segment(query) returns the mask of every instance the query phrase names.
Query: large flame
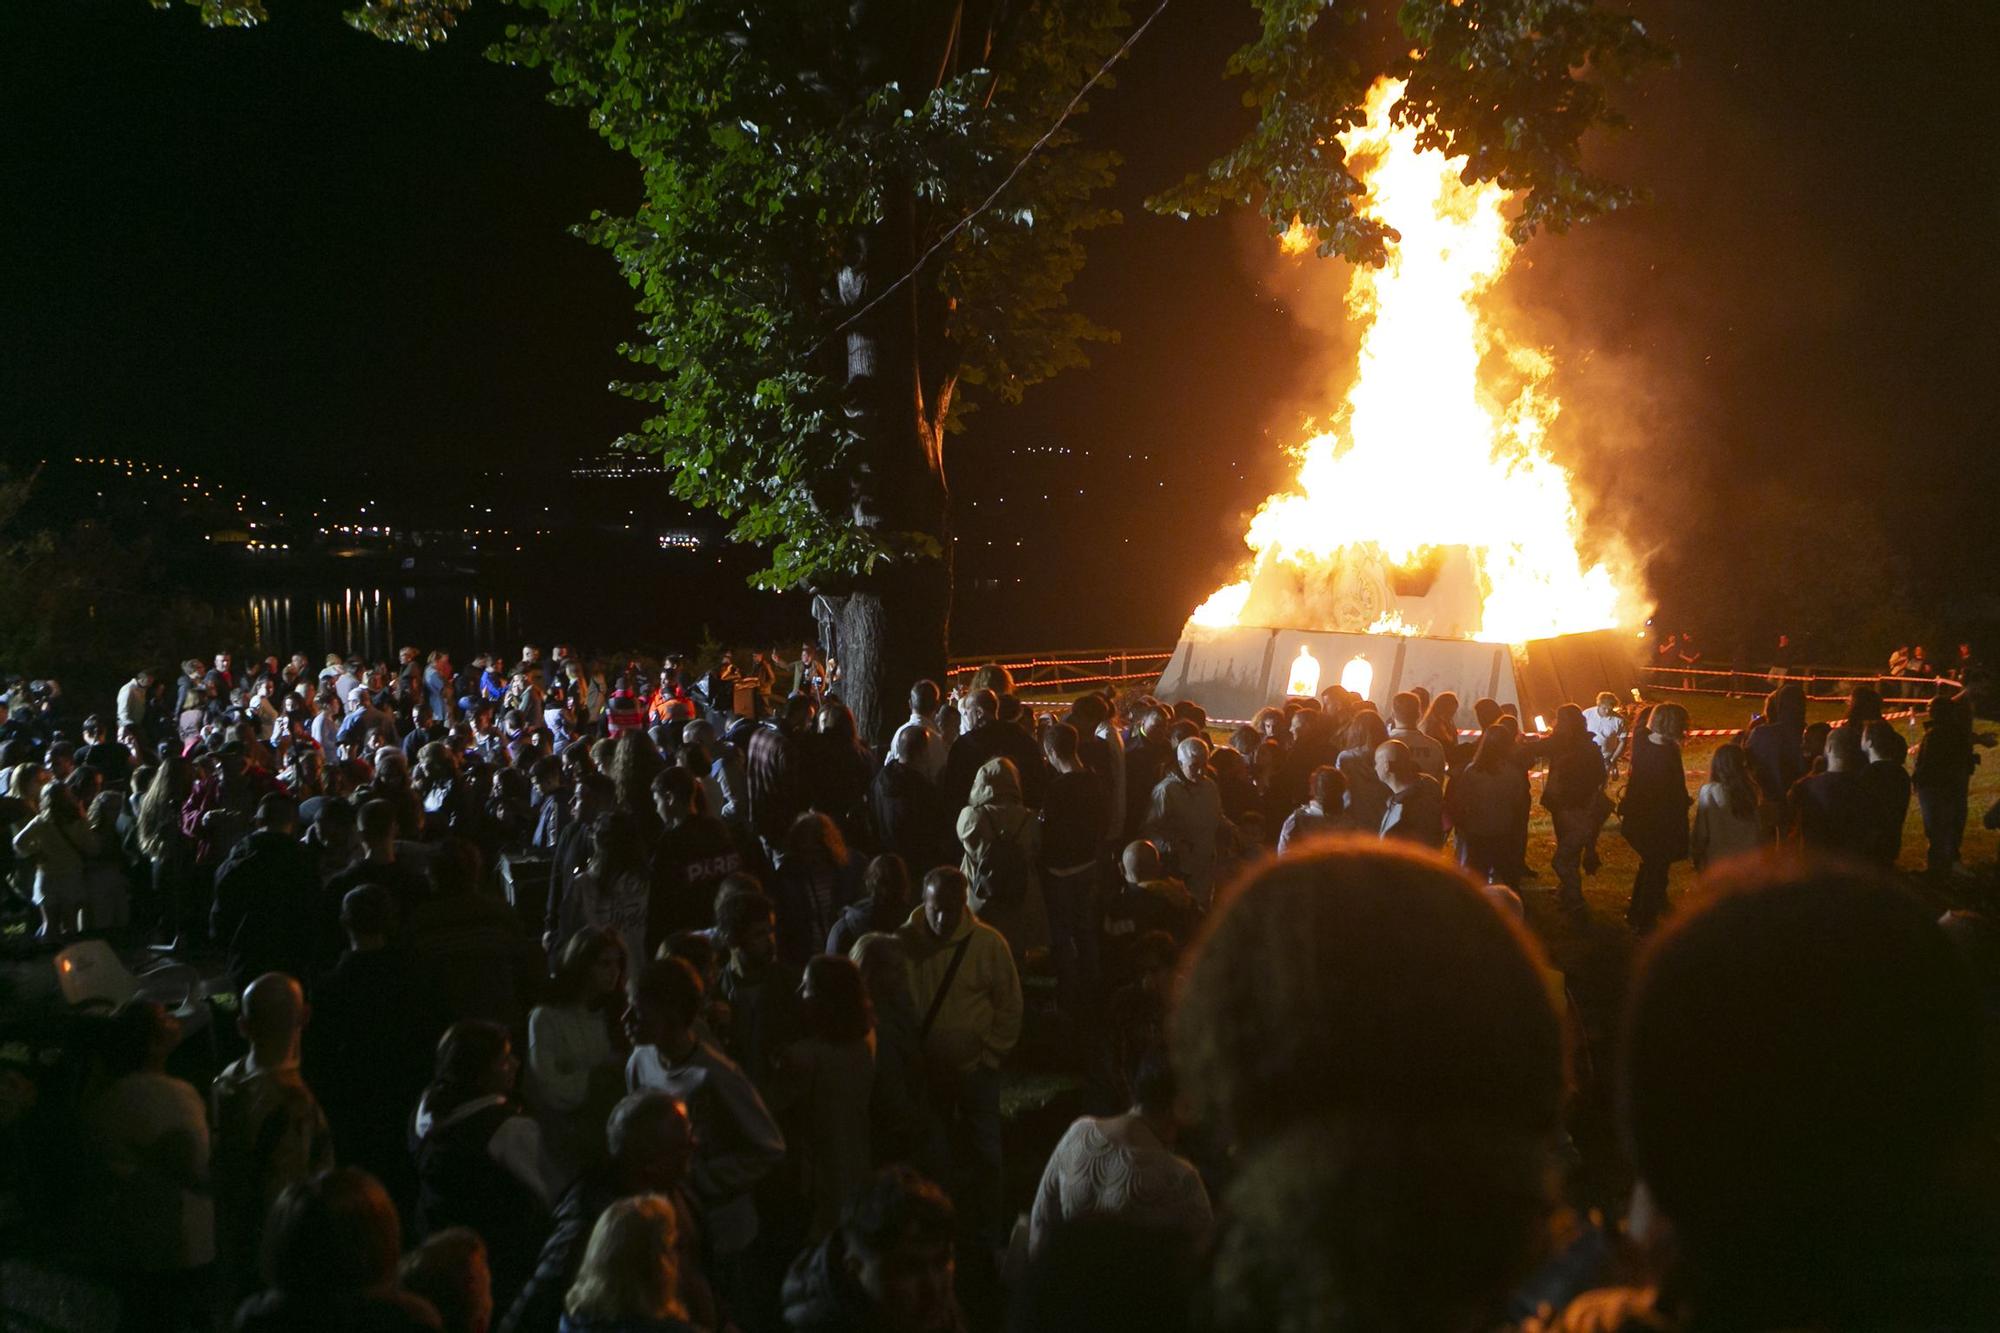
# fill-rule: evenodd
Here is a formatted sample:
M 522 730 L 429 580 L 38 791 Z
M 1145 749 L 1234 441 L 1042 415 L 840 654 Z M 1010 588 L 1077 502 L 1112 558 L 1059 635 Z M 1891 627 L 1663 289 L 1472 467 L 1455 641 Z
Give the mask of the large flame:
M 1192 616 L 1194 625 L 1265 624 L 1463 637 L 1508 643 L 1615 626 L 1621 621 L 1621 587 L 1607 566 L 1582 558 L 1568 473 L 1544 452 L 1545 435 L 1560 406 L 1546 384 L 1553 366 L 1545 352 L 1510 345 L 1481 315 L 1478 300 L 1506 270 L 1514 252 L 1503 211 L 1510 193 L 1495 185 L 1462 183 L 1463 160 L 1416 148 L 1417 130 L 1388 123 L 1403 85 L 1383 79 L 1368 94 L 1366 122 L 1339 136 L 1367 192 L 1361 210 L 1396 230 L 1384 267 L 1355 269 L 1347 299 L 1350 317 L 1362 328 L 1356 379 L 1328 429 L 1299 445 L 1293 487 L 1266 500 L 1245 535 L 1254 556 L 1244 580 L 1216 591 Z M 1287 255 L 1310 250 L 1311 236 L 1296 222 L 1280 241 Z

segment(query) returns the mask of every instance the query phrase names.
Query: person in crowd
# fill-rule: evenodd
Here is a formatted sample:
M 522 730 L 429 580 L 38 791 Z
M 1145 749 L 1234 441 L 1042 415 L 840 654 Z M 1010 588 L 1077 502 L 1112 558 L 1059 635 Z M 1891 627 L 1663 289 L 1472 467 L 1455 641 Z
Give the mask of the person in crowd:
M 258 1262 L 264 1219 L 284 1189 L 333 1168 L 333 1142 L 328 1120 L 300 1072 L 300 1038 L 310 1016 L 302 986 L 291 976 L 266 972 L 244 989 L 238 1027 L 251 1049 L 221 1071 L 211 1089 L 213 1137 L 212 1162 L 222 1279 L 231 1296 L 240 1299 L 257 1290 Z
M 1849 724 L 1830 730 L 1825 743 L 1825 768 L 1802 777 L 1788 795 L 1790 824 L 1804 849 L 1825 855 L 1865 859 L 1878 838 L 1873 797 L 1865 772 L 1866 762 L 1860 731 Z
M 942 743 L 925 730 L 906 723 L 894 736 L 889 758 L 876 775 L 870 787 L 869 806 L 876 836 L 885 851 L 899 855 L 907 865 L 922 870 L 949 862 L 958 854 L 954 839 L 954 812 L 947 807 L 933 775 L 932 750 L 942 755 Z
M 727 1010 L 725 1049 L 760 1090 L 769 1086 L 775 1057 L 797 1033 L 796 1003 L 801 971 L 780 958 L 777 945 L 778 926 L 773 901 L 744 876 L 747 883 L 733 893 L 727 887 L 718 897 L 714 940 L 726 953 L 713 985 L 711 1000 L 720 1000 Z
M 810 1215 L 807 1239 L 816 1241 L 833 1231 L 844 1201 L 867 1181 L 872 1166 L 870 1108 L 875 1075 L 873 1011 L 859 966 L 844 957 L 821 955 L 809 959 L 801 986 L 799 1010 L 802 1035 L 779 1055 L 769 1107 L 794 1130 L 786 1139 L 804 1160 Z
M 1608 769 L 1599 741 L 1590 733 L 1584 712 L 1575 704 L 1563 704 L 1556 712 L 1553 730 L 1542 750 L 1548 765 L 1540 803 L 1549 811 L 1556 844 L 1551 866 L 1557 881 L 1559 906 L 1574 915 L 1585 911 L 1581 877 L 1599 869 L 1595 841 L 1611 809 L 1605 790 Z
M 922 1016 L 918 1036 L 930 1074 L 934 1105 L 948 1133 L 958 1186 L 952 1197 L 964 1201 L 973 1235 L 990 1251 L 998 1246 L 1003 1172 L 998 1066 L 1019 1040 L 1023 1007 L 1020 981 L 1006 938 L 968 910 L 968 877 L 956 868 L 938 867 L 924 876 L 922 902 L 898 933 L 911 961 L 915 1007 Z
M 941 1126 L 931 1104 L 928 1075 L 919 1034 L 922 1016 L 916 1011 L 909 953 L 900 937 L 893 933 L 870 933 L 856 942 L 851 955 L 860 970 L 873 1015 L 875 1071 L 870 1100 L 871 1161 L 876 1165 L 894 1161 L 910 1162 L 929 1172 L 941 1174 L 949 1167 Z
M 1743 744 L 1758 788 L 1767 826 L 1774 834 L 1781 821 L 1778 815 L 1793 783 L 1805 774 L 1806 768 L 1802 746 L 1805 727 L 1806 699 L 1803 686 L 1796 682 L 1785 683 L 1768 697 L 1761 720 L 1751 728 Z
M 1309 800 L 1287 816 L 1278 836 L 1276 852 L 1281 856 L 1308 841 L 1350 829 L 1345 808 L 1346 783 L 1337 767 L 1323 764 L 1313 770 L 1309 780 Z
M 558 923 L 554 933 L 541 942 L 552 956 L 561 956 L 568 942 L 577 932 L 591 927 L 616 933 L 626 959 L 645 957 L 652 879 L 640 825 L 624 810 L 614 810 L 598 817 L 592 836 L 592 854 L 586 866 L 559 887 L 555 913 Z
M 843 1209 L 840 1228 L 798 1257 L 783 1281 L 783 1315 L 790 1333 L 844 1333 L 872 1329 L 938 1333 L 963 1333 L 967 1323 L 956 1298 L 955 1240 L 961 1228 L 951 1196 L 905 1165 L 885 1166 Z
M 910 689 L 910 717 L 897 731 L 891 740 L 891 753 L 895 754 L 905 732 L 913 732 L 923 737 L 921 742 L 912 742 L 909 762 L 934 785 L 942 778 L 947 758 L 947 740 L 937 728 L 936 721 L 942 701 L 941 692 L 936 682 L 927 679 L 916 682 Z
M 1532 802 L 1528 778 L 1517 751 L 1517 731 L 1510 718 L 1485 728 L 1469 761 L 1459 765 L 1445 791 L 1445 808 L 1457 846 L 1458 860 L 1477 880 L 1516 887 L 1521 876 L 1518 849 L 1524 841 Z
M 678 1215 L 671 1200 L 652 1194 L 622 1198 L 608 1205 L 595 1224 L 578 1273 L 564 1300 L 561 1333 L 694 1333 L 678 1290 Z
M 14 834 L 12 846 L 17 861 L 34 869 L 33 900 L 41 914 L 40 934 L 45 938 L 64 938 L 95 927 L 90 915 L 85 879 L 86 862 L 97 853 L 97 840 L 71 786 L 51 781 L 40 793 L 38 811 Z
M 507 1029 L 496 1023 L 471 1019 L 454 1023 L 439 1043 L 435 1075 L 416 1107 L 410 1136 L 419 1180 L 418 1230 L 423 1237 L 454 1226 L 470 1227 L 488 1244 L 495 1307 L 509 1305 L 532 1272 L 549 1229 L 549 1209 L 553 1194 L 546 1172 L 544 1145 L 539 1125 L 512 1097 L 520 1070 Z
M 1640 857 L 1627 910 L 1627 921 L 1637 935 L 1647 934 L 1666 910 L 1670 865 L 1690 855 L 1688 796 L 1680 741 L 1687 728 L 1687 710 L 1677 703 L 1664 703 L 1653 707 L 1646 735 L 1632 748 L 1630 777 L 1619 809 L 1623 835 Z
M 1358 830 L 1379 830 L 1392 795 L 1391 789 L 1378 775 L 1375 754 L 1388 738 L 1386 725 L 1380 715 L 1371 710 L 1356 712 L 1343 737 L 1344 748 L 1337 752 L 1334 763 L 1346 784 L 1342 803 L 1349 825 Z
M 1139 941 L 1150 934 L 1164 931 L 1178 948 L 1193 938 L 1203 914 L 1183 882 L 1167 874 L 1157 847 L 1148 840 L 1135 840 L 1121 849 L 1119 886 L 1106 901 L 1102 917 L 1102 961 L 1106 992 L 1111 993 L 1135 980 L 1137 972 L 1133 951 Z
M 1593 705 L 1583 716 L 1588 733 L 1599 749 L 1603 766 L 1608 774 L 1615 774 L 1631 740 L 1631 731 L 1618 697 L 1609 691 L 1601 691 Z
M 1201 736 L 1191 736 L 1181 741 L 1175 751 L 1176 767 L 1155 786 L 1146 834 L 1183 879 L 1198 903 L 1205 907 L 1213 900 L 1219 860 L 1235 839 L 1235 832 L 1223 815 L 1219 789 L 1208 773 L 1208 742 Z
M 1029 938 L 1030 900 L 1037 892 L 1036 868 L 1041 830 L 1036 814 L 1023 800 L 1019 774 L 1011 758 L 996 757 L 984 763 L 971 787 L 968 803 L 958 816 L 957 834 L 965 853 L 960 867 L 970 887 L 973 905 L 983 921 L 989 923 L 1013 944 L 1025 948 Z
M 183 938 L 192 940 L 205 923 L 199 921 L 194 842 L 183 830 L 181 816 L 195 784 L 194 766 L 178 754 L 164 754 L 137 810 L 137 846 L 149 863 L 152 899 L 159 918 L 154 924 L 158 937 L 170 944 Z
M 419 1333 L 442 1328 L 437 1309 L 400 1286 L 398 1268 L 402 1236 L 398 1211 L 379 1183 L 361 1170 L 341 1167 L 288 1187 L 280 1196 L 267 1221 L 263 1263 L 264 1291 L 246 1300 L 236 1312 L 234 1327 L 240 1333 Z
M 313 857 L 316 873 L 323 888 L 361 860 L 364 854 L 358 827 L 358 812 L 352 804 L 343 799 L 325 799 L 317 802 L 317 809 L 302 840 Z M 300 815 L 302 822 L 306 822 L 305 808 L 301 804 Z
M 948 806 L 969 807 L 975 784 L 994 759 L 1005 758 L 1014 767 L 1020 800 L 1032 808 L 1038 808 L 1044 779 L 1040 749 L 1032 737 L 1019 726 L 1002 720 L 1002 700 L 993 690 L 981 688 L 966 697 L 961 706 L 965 726 L 948 750 L 940 790 Z
M 1174 1105 L 1177 1089 L 1166 1051 L 1158 1048 L 1144 1056 L 1132 1081 L 1136 1100 L 1125 1114 L 1109 1118 L 1081 1117 L 1065 1132 L 1045 1166 L 1030 1215 L 1028 1250 L 1032 1257 L 1045 1249 L 1054 1230 L 1064 1223 L 1092 1217 L 1108 1217 L 1155 1226 L 1176 1236 L 1188 1256 L 1204 1249 L 1214 1220 L 1209 1198 L 1197 1168 L 1174 1151 L 1181 1127 Z
M 1697 792 L 1690 846 L 1692 864 L 1698 873 L 1737 856 L 1751 854 L 1768 845 L 1758 813 L 1758 793 L 1746 749 L 1734 742 L 1719 746 L 1712 757 L 1709 778 Z
M 488 1333 L 493 1317 L 490 1264 L 483 1240 L 469 1228 L 449 1228 L 431 1235 L 402 1259 L 398 1272 L 403 1290 L 429 1304 L 438 1314 L 441 1333 Z
M 1398 741 L 1408 748 L 1420 771 L 1442 785 L 1447 774 L 1447 756 L 1444 747 L 1421 727 L 1422 702 L 1414 692 L 1404 691 L 1392 697 L 1390 704 L 1390 718 L 1387 733 L 1388 738 Z
M 1435 778 L 1420 767 L 1413 751 L 1402 740 L 1390 739 L 1378 746 L 1375 757 L 1376 778 L 1390 793 L 1379 830 L 1381 837 L 1406 839 L 1434 849 L 1442 849 L 1446 838 L 1444 792 Z
M 351 889 L 373 883 L 386 889 L 395 901 L 400 920 L 407 923 L 431 896 L 426 875 L 398 856 L 399 832 L 396 804 L 386 800 L 368 800 L 361 803 L 355 813 L 356 828 L 360 846 L 360 859 L 325 883 L 324 898 L 337 905 Z
M 77 765 L 91 767 L 103 774 L 107 785 L 123 788 L 129 783 L 133 760 L 131 749 L 115 740 L 115 733 L 107 733 L 106 724 L 100 716 L 93 714 L 85 719 L 81 726 L 83 744 L 76 753 Z
M 1982 1078 L 1982 1022 L 1975 990 L 1946 939 L 1919 905 L 1865 871 L 1741 864 L 1712 881 L 1704 903 L 1666 930 L 1643 958 L 1627 1011 L 1618 1106 L 1642 1187 L 1672 1236 L 1669 1266 L 1655 1293 L 1624 1292 L 1626 1325 L 1673 1328 L 1973 1328 L 2000 1323 L 2000 1289 L 1989 1254 L 1999 1223 L 1990 1182 L 1994 1163 Z
M 1980 762 L 1971 711 L 1963 695 L 1940 695 L 1929 701 L 1911 778 L 1928 845 L 1926 867 L 1934 877 L 1950 873 L 1959 865 L 1972 773 Z
M 1418 730 L 1436 742 L 1445 755 L 1448 770 L 1455 774 L 1459 765 L 1461 745 L 1458 735 L 1457 720 L 1460 700 L 1453 691 L 1445 690 L 1438 693 L 1428 704 L 1418 725 Z
M 315 859 L 298 838 L 297 806 L 288 796 L 273 794 L 259 802 L 254 829 L 233 848 L 217 873 L 210 919 L 211 938 L 227 951 L 226 975 L 240 987 L 269 971 L 296 977 L 314 976 L 324 953 L 324 909 Z
M 1862 735 L 1867 767 L 1863 770 L 1871 800 L 1870 828 L 1872 832 L 1865 858 L 1885 869 L 1894 867 L 1899 858 L 1913 790 L 1910 776 L 1905 766 L 1909 746 L 1901 734 L 1889 721 L 1878 720 L 1868 723 Z
M 806 807 L 806 738 L 813 719 L 813 701 L 801 693 L 787 698 L 778 717 L 757 727 L 751 734 L 747 749 L 746 790 L 749 823 L 768 851 L 777 851 L 792 823 Z
M 312 1020 L 302 1043 L 303 1071 L 335 1129 L 336 1154 L 343 1163 L 359 1166 L 377 1178 L 405 1212 L 415 1208 L 417 1182 L 407 1143 L 407 1117 L 431 1075 L 435 1046 L 445 1024 L 430 1007 L 430 993 L 415 974 L 408 953 L 392 943 L 398 911 L 388 888 L 366 883 L 348 891 L 341 901 L 340 922 L 348 947 L 314 987 Z
M 865 835 L 868 797 L 876 766 L 873 754 L 860 740 L 852 710 L 836 699 L 829 699 L 819 712 L 817 732 L 805 738 L 807 792 L 810 809 L 830 815 L 849 838 Z
M 1233 1177 L 1222 1205 L 1204 1304 L 1210 1327 L 1223 1331 L 1329 1327 L 1480 1330 L 1540 1251 L 1551 1205 L 1546 1182 L 1564 1098 L 1562 1037 L 1532 942 L 1518 922 L 1493 909 L 1461 872 L 1422 852 L 1387 842 L 1338 844 L 1268 863 L 1222 906 L 1186 969 L 1174 1026 L 1175 1066 L 1194 1113 L 1235 1148 Z
M 814 809 L 797 816 L 785 837 L 781 858 L 771 882 L 771 898 L 776 907 L 778 956 L 792 970 L 800 969 L 818 950 L 847 906 L 859 897 L 865 869 L 860 859 L 851 853 L 835 819 Z
M 556 1333 L 562 1314 L 563 1300 L 583 1266 L 585 1251 L 599 1218 L 617 1201 L 647 1195 L 670 1199 L 678 1216 L 677 1241 L 681 1298 L 695 1327 L 707 1330 L 722 1327 L 715 1301 L 700 1264 L 701 1240 L 695 1209 L 685 1190 L 695 1149 L 694 1133 L 685 1104 L 665 1092 L 650 1090 L 628 1094 L 613 1108 L 604 1131 L 610 1155 L 570 1183 L 555 1206 L 553 1226 L 534 1273 L 498 1326 L 500 1333 Z
M 546 998 L 530 1012 L 525 1100 L 543 1127 L 543 1142 L 556 1178 L 564 1183 L 602 1154 L 602 1131 L 606 1115 L 622 1090 L 622 1059 L 612 1043 L 612 1023 L 622 1012 L 628 962 L 621 935 L 606 927 L 583 927 L 564 944 Z
M 1086 1021 L 1099 984 L 1097 884 L 1101 871 L 1100 854 L 1107 822 L 1110 793 L 1102 777 L 1083 765 L 1076 728 L 1059 721 L 1049 726 L 1043 737 L 1044 756 L 1052 774 L 1040 818 L 1038 878 L 1047 915 L 1050 947 L 1056 972 L 1058 1014 L 1071 1025 Z
M 653 957 L 667 937 L 683 929 L 705 929 L 713 925 L 713 900 L 722 881 L 747 869 L 737 837 L 721 819 L 701 807 L 704 797 L 697 776 L 684 766 L 662 771 L 653 781 L 654 806 L 664 829 L 652 855 L 650 899 L 646 910 L 645 957 Z
M 542 954 L 521 926 L 519 917 L 504 901 L 481 892 L 481 867 L 478 849 L 460 839 L 449 838 L 438 845 L 428 867 L 430 898 L 413 913 L 404 938 L 419 974 L 431 984 L 434 1011 L 456 1017 L 497 1023 L 508 1032 L 525 1032 L 528 1013 L 545 976 Z
M 863 896 L 844 909 L 827 934 L 824 953 L 846 958 L 860 938 L 869 933 L 892 932 L 906 920 L 915 902 L 915 894 L 906 862 L 900 855 L 885 853 L 871 859 L 863 876 Z
M 180 1041 L 183 1029 L 174 1014 L 154 1001 L 138 997 L 122 1006 L 110 1024 L 102 1059 L 107 1082 L 84 1106 L 85 1139 L 93 1158 L 92 1186 L 83 1194 L 83 1217 L 79 1232 L 119 1292 L 123 1309 L 121 1330 L 207 1328 L 211 1270 L 215 1259 L 215 1215 L 210 1172 L 210 1132 L 202 1096 L 191 1084 L 166 1072 L 167 1063 Z
M 743 1259 L 758 1235 L 758 1216 L 752 1190 L 785 1159 L 786 1141 L 754 1085 L 739 1066 L 696 1033 L 704 989 L 701 979 L 684 959 L 672 957 L 650 961 L 635 974 L 625 1024 L 633 1049 L 627 1064 L 626 1082 L 630 1091 L 659 1090 L 684 1103 L 695 1130 L 695 1158 L 688 1177 L 689 1192 L 702 1215 L 720 1294 L 732 1305 L 744 1300 L 748 1271 Z

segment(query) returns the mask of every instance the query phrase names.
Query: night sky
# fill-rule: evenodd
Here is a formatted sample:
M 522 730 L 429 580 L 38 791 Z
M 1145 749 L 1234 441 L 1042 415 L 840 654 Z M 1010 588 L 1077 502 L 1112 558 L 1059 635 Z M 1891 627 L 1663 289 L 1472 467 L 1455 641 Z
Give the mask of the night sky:
M 275 22 L 254 32 L 207 32 L 187 6 L 157 13 L 141 0 L 73 0 L 0 12 L 0 441 L 9 462 L 94 450 L 176 462 L 285 495 L 367 468 L 413 479 L 473 462 L 530 475 L 600 448 L 633 421 L 631 407 L 603 391 L 630 323 L 628 295 L 608 259 L 563 232 L 595 207 L 629 208 L 637 174 L 568 112 L 546 105 L 542 75 L 491 65 L 481 52 L 508 13 L 483 0 L 452 42 L 426 55 L 386 48 L 344 28 L 329 5 L 274 1 Z M 1681 64 L 1620 95 L 1635 127 L 1592 142 L 1595 162 L 1652 193 L 1633 211 L 1530 246 L 1504 289 L 1515 333 L 1554 347 L 1566 409 L 1555 448 L 1578 471 L 1591 517 L 1644 552 L 1663 616 L 1753 650 L 1766 633 L 1817 631 L 1816 656 L 1851 660 L 1890 633 L 1989 634 L 2000 622 L 1986 575 L 2000 542 L 1994 523 L 2000 152 L 1988 88 L 2000 5 L 1640 1 L 1633 8 L 1680 51 Z M 1092 106 L 1089 132 L 1127 155 L 1117 195 L 1126 224 L 1097 234 L 1075 301 L 1124 337 L 1020 408 L 981 411 L 952 461 L 961 545 L 960 646 L 1008 648 L 1162 643 L 1232 567 L 1245 513 L 1285 475 L 1278 448 L 1326 395 L 1346 348 L 1293 319 L 1298 292 L 1246 218 L 1186 223 L 1145 215 L 1138 201 L 1227 145 L 1243 119 L 1220 64 L 1252 22 L 1246 0 L 1178 0 Z

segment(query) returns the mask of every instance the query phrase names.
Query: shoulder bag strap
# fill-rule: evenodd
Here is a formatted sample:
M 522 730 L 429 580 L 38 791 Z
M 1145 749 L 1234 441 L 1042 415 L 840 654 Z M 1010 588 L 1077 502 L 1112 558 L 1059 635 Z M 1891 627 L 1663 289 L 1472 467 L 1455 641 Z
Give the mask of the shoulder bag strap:
M 919 1031 L 919 1043 L 925 1041 L 939 1015 L 968 951 L 972 936 L 969 932 L 957 945 L 941 983 L 933 998 Z

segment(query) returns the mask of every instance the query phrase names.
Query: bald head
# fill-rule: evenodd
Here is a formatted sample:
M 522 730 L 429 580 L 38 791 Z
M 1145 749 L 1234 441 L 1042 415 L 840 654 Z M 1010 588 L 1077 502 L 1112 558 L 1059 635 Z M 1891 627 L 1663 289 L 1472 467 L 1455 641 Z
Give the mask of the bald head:
M 1149 840 L 1137 840 L 1124 847 L 1121 859 L 1126 882 L 1137 884 L 1159 879 L 1161 875 L 1161 857 L 1157 846 Z
M 280 1056 L 289 1052 L 306 1022 L 309 1011 L 302 988 L 296 980 L 282 973 L 270 972 L 255 979 L 243 993 L 239 1029 L 260 1056 Z

